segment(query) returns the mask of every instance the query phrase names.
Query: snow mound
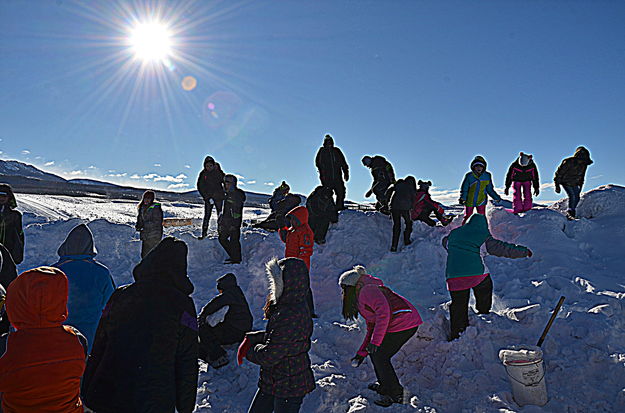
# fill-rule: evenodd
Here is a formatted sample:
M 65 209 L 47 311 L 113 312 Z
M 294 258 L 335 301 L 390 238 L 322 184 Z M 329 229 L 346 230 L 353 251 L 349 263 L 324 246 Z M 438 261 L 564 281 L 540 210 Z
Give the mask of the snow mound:
M 484 258 L 494 281 L 493 311 L 487 315 L 470 314 L 470 326 L 459 340 L 447 343 L 449 298 L 444 277 L 446 254 L 440 241 L 452 228 L 431 227 L 415 222 L 411 245 L 400 247 L 399 253 L 389 253 L 392 222 L 388 217 L 373 212 L 341 211 L 339 223 L 331 226 L 325 246 L 316 246 L 312 257 L 311 280 L 317 313 L 310 354 L 318 388 L 304 399 L 302 413 L 341 412 L 521 412 L 545 411 L 556 412 L 625 411 L 625 222 L 624 188 L 608 185 L 583 194 L 579 220 L 569 221 L 560 213 L 562 202 L 515 216 L 500 207 L 487 211 L 492 234 L 499 239 L 528 246 L 535 253 L 531 259 L 510 260 L 488 256 Z M 341 316 L 339 274 L 359 263 L 417 306 L 425 323 L 392 360 L 406 391 L 406 405 L 383 409 L 372 404 L 376 396 L 365 386 L 376 379 L 369 359 L 358 369 L 349 364 L 364 335 L 364 322 L 346 323 Z M 139 259 L 140 244 L 134 229 L 134 205 L 121 202 L 104 202 L 100 199 L 17 195 L 20 206 L 26 212 L 26 256 L 20 270 L 57 261 L 56 250 L 70 229 L 79 222 L 89 222 L 99 254 L 97 258 L 110 268 L 117 285 L 130 282 L 132 269 Z M 194 219 L 195 227 L 166 228 L 166 234 L 177 236 L 189 244 L 188 273 L 196 288 L 193 297 L 199 309 L 216 293 L 216 279 L 228 271 L 234 272 L 250 304 L 257 329 L 263 329 L 262 310 L 268 290 L 263 264 L 273 256 L 282 256 L 285 247 L 276 234 L 245 227 L 242 232 L 243 264 L 226 266 L 222 263 L 226 256 L 216 238 L 214 219 L 207 239 L 198 242 L 201 208 L 192 204 L 162 204 L 167 216 Z M 500 350 L 516 345 L 535 345 L 555 305 L 561 295 L 567 296 L 564 306 L 543 346 L 549 402 L 544 408 L 520 407 L 513 401 L 506 371 L 497 356 Z M 218 371 L 201 364 L 196 412 L 246 412 L 257 386 L 258 367 L 247 362 L 236 367 L 233 347 L 228 349 L 231 363 Z M 265 209 L 245 209 L 246 220 L 268 213 Z

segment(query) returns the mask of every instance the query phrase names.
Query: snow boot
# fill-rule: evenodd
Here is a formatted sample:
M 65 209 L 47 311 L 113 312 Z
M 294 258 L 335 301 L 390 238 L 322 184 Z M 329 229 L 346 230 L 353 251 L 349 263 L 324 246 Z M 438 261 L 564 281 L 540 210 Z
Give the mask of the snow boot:
M 369 390 L 371 390 L 379 394 L 380 394 L 380 385 L 378 382 L 374 382 L 372 383 L 371 383 L 367 386 Z
M 218 369 L 228 364 L 229 362 L 228 358 L 225 355 L 220 357 L 215 360 L 212 360 L 209 362 L 210 366 L 214 368 L 214 369 Z
M 446 226 L 450 224 L 453 220 L 453 216 L 443 216 L 442 219 L 440 219 L 442 226 Z
M 397 396 L 382 395 L 379 399 L 374 401 L 375 404 L 382 407 L 390 407 L 393 403 L 402 404 L 403 404 L 404 400 L 403 395 L 403 391 L 402 394 L 396 395 Z

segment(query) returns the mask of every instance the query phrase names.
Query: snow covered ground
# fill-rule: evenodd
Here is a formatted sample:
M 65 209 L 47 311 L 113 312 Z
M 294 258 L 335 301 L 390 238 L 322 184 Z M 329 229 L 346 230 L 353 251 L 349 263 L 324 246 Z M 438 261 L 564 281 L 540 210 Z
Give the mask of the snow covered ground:
M 373 412 L 377 411 L 458 412 L 625 412 L 625 188 L 609 185 L 584 193 L 578 209 L 579 220 L 567 221 L 561 212 L 566 209 L 566 200 L 516 216 L 496 207 L 488 210 L 491 232 L 498 238 L 528 246 L 535 253 L 532 258 L 514 260 L 492 257 L 485 258 L 495 284 L 494 311 L 488 315 L 470 315 L 471 325 L 460 339 L 449 344 L 444 336 L 449 296 L 443 279 L 446 253 L 439 242 L 451 229 L 415 223 L 413 244 L 396 253 L 389 253 L 391 226 L 389 218 L 373 212 L 342 211 L 339 223 L 331 227 L 325 246 L 316 246 L 312 259 L 311 278 L 318 314 L 310 353 L 318 388 L 306 397 L 301 412 Z M 375 395 L 365 387 L 376 378 L 368 360 L 358 369 L 351 367 L 350 360 L 362 340 L 364 323 L 348 325 L 340 317 L 340 290 L 336 283 L 340 273 L 359 263 L 417 306 L 424 320 L 416 336 L 393 359 L 401 381 L 410 393 L 409 404 L 385 409 L 373 405 Z M 131 271 L 139 258 L 140 244 L 133 228 L 136 204 L 102 199 L 17 194 L 19 209 L 25 213 L 26 254 L 20 270 L 55 262 L 57 248 L 71 228 L 80 222 L 89 222 L 99 252 L 98 259 L 109 267 L 118 286 L 131 281 Z M 226 257 L 217 240 L 213 221 L 209 239 L 198 241 L 202 211 L 201 206 L 185 203 L 162 203 L 166 217 L 193 218 L 194 227 L 167 228 L 165 233 L 177 236 L 189 244 L 189 275 L 196 288 L 193 297 L 198 308 L 216 293 L 215 279 L 229 271 L 235 272 L 255 315 L 255 328 L 263 329 L 262 309 L 267 291 L 263 265 L 271 256 L 281 256 L 284 247 L 276 234 L 246 227 L 242 234 L 244 264 L 229 266 L 221 264 Z M 506 372 L 498 357 L 499 350 L 517 344 L 535 344 L 560 295 L 566 296 L 565 304 L 543 346 L 549 403 L 541 408 L 530 406 L 521 408 L 513 401 Z M 238 367 L 230 350 L 231 364 L 215 372 L 202 363 L 197 398 L 197 412 L 246 412 L 257 383 L 259 368 L 247 362 Z M 246 221 L 266 215 L 268 211 L 256 208 L 244 210 Z M 450 227 L 459 225 L 459 218 Z

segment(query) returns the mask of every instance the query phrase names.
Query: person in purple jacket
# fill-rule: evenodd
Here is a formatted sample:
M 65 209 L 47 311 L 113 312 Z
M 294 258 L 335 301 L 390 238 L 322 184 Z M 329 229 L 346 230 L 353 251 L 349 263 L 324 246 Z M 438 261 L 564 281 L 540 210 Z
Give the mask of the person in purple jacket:
M 367 327 L 367 333 L 355 357 L 352 358 L 352 363 L 356 368 L 363 362 L 368 354 L 371 358 L 378 381 L 367 386 L 381 395 L 380 399 L 374 401 L 378 406 L 388 407 L 395 403 L 404 403 L 404 390 L 399 381 L 392 364 L 391 359 L 416 332 L 422 321 L 417 309 L 407 300 L 384 285 L 381 280 L 368 274 L 364 266 L 357 266 L 339 276 L 339 284 L 342 288 L 343 306 L 343 315 L 345 319 L 355 321 L 360 313 L 365 320 Z

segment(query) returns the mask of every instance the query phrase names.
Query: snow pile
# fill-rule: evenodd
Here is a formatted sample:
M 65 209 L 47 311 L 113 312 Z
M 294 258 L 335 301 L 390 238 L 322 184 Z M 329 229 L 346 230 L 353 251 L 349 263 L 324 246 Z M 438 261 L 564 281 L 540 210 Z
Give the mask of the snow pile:
M 330 228 L 325 246 L 316 246 L 312 259 L 311 278 L 318 313 L 310 352 L 318 388 L 305 398 L 301 412 L 365 412 L 372 411 L 465 412 L 539 411 L 531 406 L 522 409 L 513 401 L 505 369 L 497 357 L 500 349 L 521 344 L 535 344 L 561 294 L 566 296 L 565 304 L 543 346 L 549 402 L 543 410 L 557 412 L 625 411 L 625 257 L 625 187 L 604 186 L 583 194 L 578 212 L 582 219 L 569 222 L 560 212 L 567 204 L 561 201 L 548 208 L 538 208 L 516 216 L 499 207 L 488 211 L 491 232 L 498 238 L 528 246 L 535 253 L 531 259 L 510 260 L 493 257 L 485 258 L 495 284 L 494 311 L 488 315 L 470 315 L 471 325 L 458 341 L 446 342 L 449 297 L 444 280 L 446 253 L 440 241 L 452 228 L 431 227 L 415 222 L 411 245 L 394 254 L 389 252 L 392 222 L 386 217 L 372 212 L 342 211 L 339 223 Z M 369 359 L 357 370 L 349 364 L 362 339 L 364 323 L 348 324 L 340 317 L 340 290 L 336 283 L 339 274 L 359 263 L 417 306 L 425 322 L 416 335 L 393 359 L 401 381 L 409 393 L 409 405 L 383 409 L 372 404 L 375 397 L 365 386 L 376 379 Z M 110 268 L 118 285 L 131 281 L 131 270 L 139 259 L 140 244 L 133 227 L 135 204 L 105 201 L 99 199 L 18 195 L 18 201 L 25 214 L 27 250 L 21 270 L 56 261 L 56 250 L 72 226 L 89 219 L 99 253 L 98 258 Z M 244 264 L 228 266 L 222 264 L 226 256 L 217 241 L 213 221 L 209 239 L 195 240 L 200 226 L 166 229 L 189 244 L 189 275 L 196 287 L 194 297 L 198 309 L 215 294 L 215 279 L 229 271 L 234 271 L 249 301 L 255 318 L 255 328 L 263 329 L 262 310 L 266 294 L 264 263 L 273 256 L 282 256 L 284 246 L 275 233 L 245 227 L 242 234 Z M 197 402 L 199 412 L 245 412 L 256 389 L 259 368 L 247 362 L 239 367 L 233 362 L 216 372 L 202 363 Z M 166 216 L 193 218 L 197 224 L 203 211 L 199 205 L 163 203 Z M 268 211 L 256 208 L 245 210 L 246 219 L 265 215 Z M 459 226 L 459 218 L 451 226 Z

